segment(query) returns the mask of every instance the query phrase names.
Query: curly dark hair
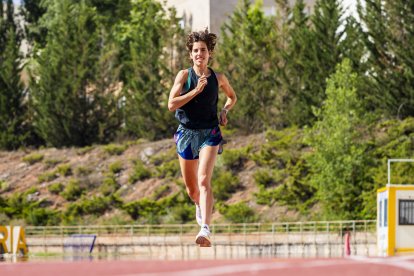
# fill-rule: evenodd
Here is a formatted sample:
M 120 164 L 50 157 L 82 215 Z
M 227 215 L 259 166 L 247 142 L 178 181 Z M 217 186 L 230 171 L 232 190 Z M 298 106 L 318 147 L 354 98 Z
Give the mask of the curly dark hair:
M 188 34 L 187 39 L 186 46 L 188 51 L 191 52 L 194 44 L 196 42 L 202 41 L 206 43 L 207 47 L 208 50 L 212 52 L 213 51 L 216 44 L 217 36 L 217 35 L 208 31 L 207 27 L 204 31 L 192 32 Z

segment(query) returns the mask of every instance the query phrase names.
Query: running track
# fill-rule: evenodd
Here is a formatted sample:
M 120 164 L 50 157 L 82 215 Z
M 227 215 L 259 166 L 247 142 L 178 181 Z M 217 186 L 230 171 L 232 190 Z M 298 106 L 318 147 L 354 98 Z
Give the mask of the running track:
M 154 260 L 124 261 L 73 261 L 69 262 L 57 261 L 35 261 L 14 263 L 6 261 L 0 263 L 0 275 L 33 276 L 47 275 L 60 276 L 81 276 L 85 275 L 114 276 L 129 276 L 140 275 L 153 276 L 157 275 L 166 276 L 190 276 L 219 275 L 281 275 L 294 276 L 298 275 L 317 276 L 345 275 L 350 276 L 358 275 L 369 276 L 403 276 L 414 275 L 414 256 L 379 258 L 358 257 L 354 256 L 349 258 L 321 259 L 255 259 L 219 260 L 158 261 Z

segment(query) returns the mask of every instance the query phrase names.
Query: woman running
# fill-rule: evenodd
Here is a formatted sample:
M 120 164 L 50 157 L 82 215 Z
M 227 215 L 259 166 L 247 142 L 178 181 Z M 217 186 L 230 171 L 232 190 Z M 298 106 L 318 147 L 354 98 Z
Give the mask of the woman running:
M 196 244 L 202 247 L 211 247 L 209 223 L 210 225 L 214 199 L 211 186 L 212 174 L 222 137 L 219 125 L 227 126 L 227 115 L 237 101 L 236 95 L 225 75 L 213 71 L 208 65 L 213 53 L 216 42 L 217 36 L 206 29 L 205 31 L 193 32 L 188 35 L 186 45 L 193 67 L 179 71 L 169 95 L 168 107 L 170 111 L 176 111 L 175 116 L 180 124 L 174 136 L 181 170 L 187 192 L 196 206 L 196 219 L 201 228 L 196 238 Z M 226 95 L 227 99 L 219 114 L 217 109 L 219 88 Z

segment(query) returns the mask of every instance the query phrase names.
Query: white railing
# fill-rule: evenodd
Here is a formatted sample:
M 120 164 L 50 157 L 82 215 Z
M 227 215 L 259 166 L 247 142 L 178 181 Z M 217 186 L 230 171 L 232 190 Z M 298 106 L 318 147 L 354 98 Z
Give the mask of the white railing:
M 307 233 L 311 232 L 318 233 L 336 233 L 342 235 L 345 231 L 354 232 L 376 232 L 376 220 L 352 220 L 350 221 L 325 221 L 303 222 L 267 223 L 251 223 L 229 224 L 214 224 L 210 226 L 212 234 L 232 234 L 287 233 Z M 123 236 L 138 235 L 180 235 L 192 232 L 199 227 L 192 224 L 163 224 L 159 225 L 89 225 L 67 226 L 29 226 L 25 227 L 27 236 L 65 236 L 75 234 L 86 234 L 109 235 Z

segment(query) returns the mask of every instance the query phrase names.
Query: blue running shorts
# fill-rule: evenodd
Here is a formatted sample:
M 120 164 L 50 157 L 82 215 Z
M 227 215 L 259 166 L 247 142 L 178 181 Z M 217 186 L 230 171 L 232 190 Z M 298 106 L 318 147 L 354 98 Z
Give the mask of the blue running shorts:
M 174 138 L 177 148 L 177 152 L 183 159 L 190 160 L 194 160 L 199 158 L 199 153 L 202 148 L 206 146 L 216 146 L 220 144 L 223 140 L 221 132 L 219 126 L 209 129 L 188 129 L 181 125 L 180 124 L 174 136 Z

